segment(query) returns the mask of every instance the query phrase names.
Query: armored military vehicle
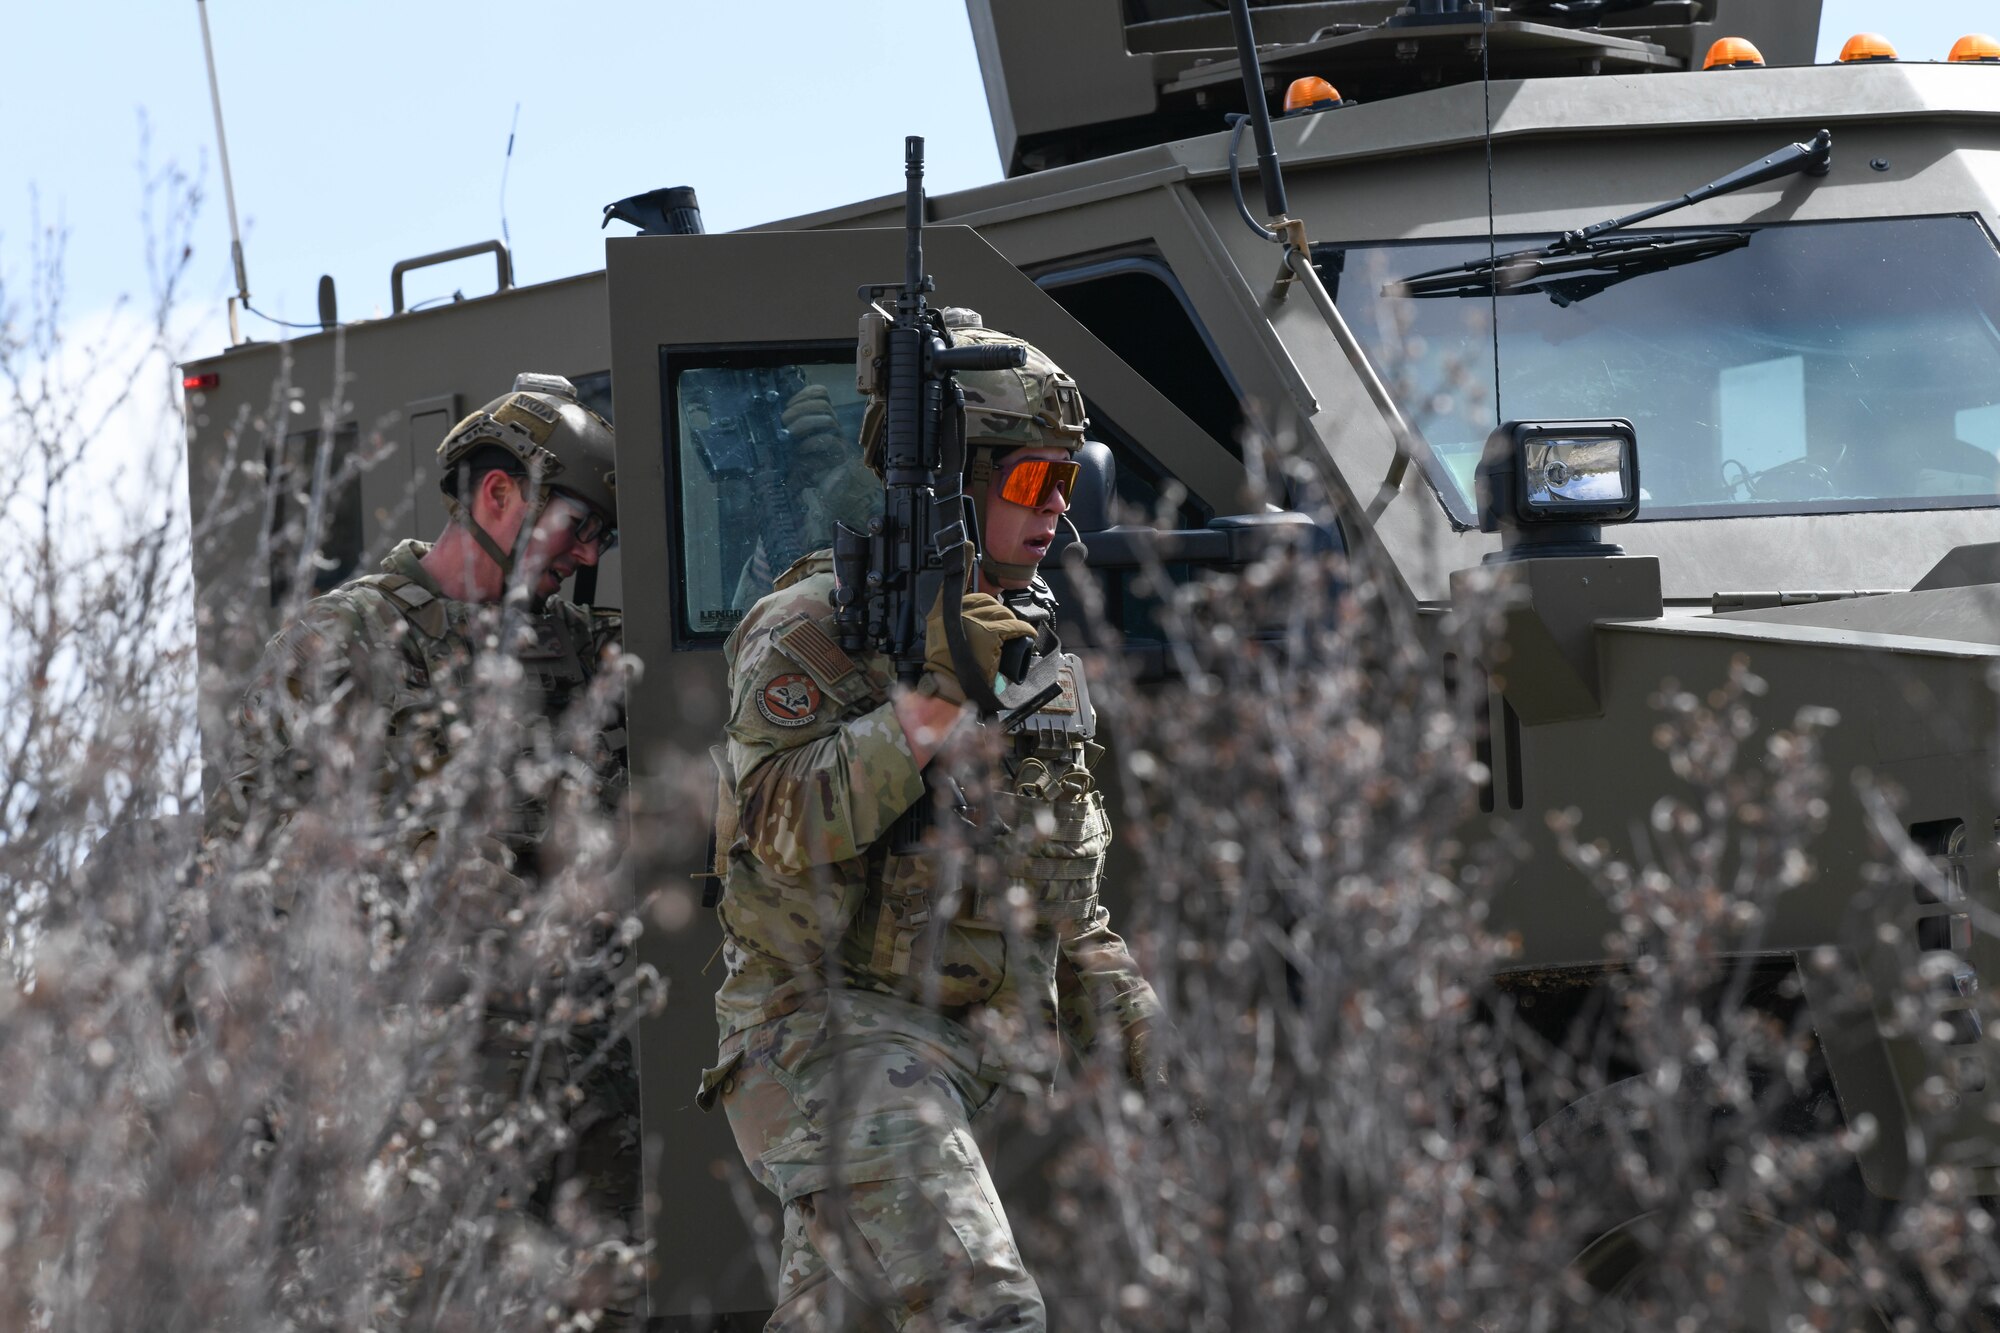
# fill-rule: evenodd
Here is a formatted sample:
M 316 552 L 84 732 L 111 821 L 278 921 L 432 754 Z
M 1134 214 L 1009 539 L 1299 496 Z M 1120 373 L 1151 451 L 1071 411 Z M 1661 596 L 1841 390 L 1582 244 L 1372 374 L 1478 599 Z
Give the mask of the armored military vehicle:
M 1244 558 L 1242 426 L 1250 412 L 1301 441 L 1337 506 L 1337 534 L 1412 609 L 1448 609 L 1482 569 L 1513 588 L 1506 659 L 1486 679 L 1484 819 L 1511 822 L 1526 853 L 1497 902 L 1539 1012 L 1558 1016 L 1601 980 L 1604 900 L 1557 852 L 1545 811 L 1575 807 L 1583 834 L 1623 851 L 1671 774 L 1649 737 L 1662 678 L 1712 686 L 1743 655 L 1768 684 L 1767 717 L 1830 706 L 1846 720 L 1825 739 L 1834 772 L 1866 770 L 1903 791 L 1902 821 L 1936 867 L 1871 915 L 1851 911 L 1872 835 L 1854 788 L 1835 782 L 1815 881 L 1780 901 L 1754 966 L 1796 980 L 1844 1118 L 1879 1125 L 1859 1164 L 1870 1190 L 1893 1200 L 1911 1190 L 1910 1109 L 1921 1095 L 1947 1114 L 1931 1150 L 2000 1178 L 1993 1056 L 1973 1001 L 2000 948 L 1967 919 L 2000 883 L 1992 673 L 2000 653 L 2000 51 L 1816 64 L 1816 0 L 1311 0 L 1252 3 L 1261 72 L 1248 82 L 1229 14 L 1205 0 L 968 0 L 1006 180 L 930 199 L 926 254 L 941 297 L 1036 342 L 1075 375 L 1117 464 L 1113 491 L 1148 507 L 1177 485 L 1182 519 L 1152 547 L 1192 566 Z M 492 296 L 335 327 L 281 345 L 244 343 L 187 365 L 194 490 L 209 485 L 225 420 L 329 401 L 337 455 L 387 445 L 331 519 L 318 568 L 330 584 L 392 538 L 443 524 L 427 466 L 446 427 L 527 369 L 567 373 L 617 424 L 623 543 L 592 595 L 626 608 L 629 645 L 648 665 L 630 703 L 636 822 L 658 817 L 661 754 L 700 753 L 722 723 L 721 641 L 769 576 L 840 512 L 839 460 L 794 467 L 770 409 L 783 393 L 818 382 L 852 418 L 856 286 L 898 274 L 903 243 L 892 163 L 882 197 L 729 235 L 701 235 L 684 198 L 627 204 L 645 234 L 610 239 L 603 271 L 520 289 L 501 276 Z M 702 968 L 716 941 L 698 927 L 654 941 L 676 1002 L 641 1035 L 645 1112 L 662 1199 L 653 1316 L 668 1328 L 769 1303 L 745 1231 L 709 1164 L 735 1155 L 722 1122 L 693 1109 L 694 1078 L 714 1048 Z M 1891 1025 L 1849 1020 L 1802 957 L 1830 945 L 1886 979 L 1916 954 L 1937 958 L 1949 1043 L 1918 1042 Z M 1285 195 L 1239 125 L 1249 85 L 1267 98 Z M 1128 531 L 1089 541 L 1091 570 L 1118 590 L 1142 539 Z M 210 580 L 235 576 L 270 517 L 250 516 Z M 267 462 L 298 468 L 321 434 L 305 430 Z M 1159 656 L 1134 619 L 1122 650 Z M 1082 504 L 1085 537 L 1108 522 L 1104 504 Z

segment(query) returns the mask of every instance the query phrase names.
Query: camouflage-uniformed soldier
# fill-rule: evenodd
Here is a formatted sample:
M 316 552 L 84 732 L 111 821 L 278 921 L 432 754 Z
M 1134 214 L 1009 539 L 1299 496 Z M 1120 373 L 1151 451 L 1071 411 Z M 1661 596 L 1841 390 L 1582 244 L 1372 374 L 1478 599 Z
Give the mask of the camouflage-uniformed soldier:
M 935 848 L 897 855 L 886 835 L 900 814 L 926 796 L 925 768 L 961 717 L 965 700 L 933 608 L 926 674 L 918 690 L 896 691 L 887 658 L 842 652 L 831 632 L 835 576 L 824 551 L 790 568 L 726 643 L 733 701 L 718 835 L 726 975 L 717 998 L 721 1054 L 699 1087 L 704 1107 L 721 1102 L 750 1169 L 785 1205 L 778 1307 L 768 1328 L 1044 1328 L 1044 1303 L 1022 1260 L 970 1126 L 1003 1087 L 1047 1088 L 1067 1035 L 1088 1045 L 1097 1019 L 1121 1036 L 1133 1077 L 1147 1077 L 1143 1038 L 1158 1004 L 1097 899 L 1110 832 L 1091 768 L 1101 753 L 1081 664 L 1067 654 L 1052 662 L 1062 694 L 1017 735 L 980 799 L 971 857 Z M 1086 421 L 1076 384 L 1032 347 L 1024 369 L 959 375 L 967 400 L 968 488 L 982 517 L 979 585 L 963 598 L 967 639 L 983 671 L 994 673 L 1006 642 L 1028 636 L 1053 649 L 1047 586 L 1035 574 L 1065 508 Z M 1012 341 L 958 318 L 958 341 Z
M 529 712 L 553 720 L 583 694 L 623 627 L 616 612 L 581 608 L 555 595 L 570 574 L 593 565 L 616 543 L 615 457 L 609 424 L 578 402 L 572 384 L 558 375 L 522 374 L 511 391 L 458 422 L 439 445 L 440 485 L 452 521 L 434 544 L 405 540 L 390 553 L 377 573 L 358 577 L 313 600 L 268 644 L 236 722 L 230 780 L 209 818 L 218 832 L 237 834 L 253 819 L 282 823 L 294 810 L 294 795 L 312 776 L 294 743 L 307 726 L 326 727 L 328 706 L 349 735 L 379 732 L 379 744 L 358 749 L 374 756 L 385 809 L 392 809 L 402 789 L 441 766 L 451 751 L 449 721 L 485 642 L 502 629 L 501 604 L 512 583 L 521 589 L 532 613 L 513 618 L 507 651 L 527 668 L 525 685 L 540 692 Z M 547 813 L 536 801 L 509 813 L 502 841 L 518 856 L 540 847 Z M 623 736 L 614 732 L 589 759 L 603 784 L 622 783 Z M 421 837 L 424 812 L 411 810 Z
M 455 909 L 474 930 L 505 928 L 507 913 L 536 877 L 550 828 L 550 768 L 572 797 L 610 807 L 625 783 L 622 722 L 592 734 L 579 751 L 560 745 L 555 724 L 585 694 L 620 637 L 617 613 L 578 606 L 556 595 L 565 578 L 596 563 L 616 542 L 615 455 L 611 430 L 559 375 L 522 374 L 511 390 L 458 422 L 439 444 L 440 482 L 452 520 L 434 544 L 405 540 L 372 572 L 314 599 L 269 643 L 236 720 L 230 782 L 210 803 L 211 832 L 236 839 L 277 837 L 313 796 L 357 779 L 379 794 L 374 817 L 411 865 L 425 864 L 450 839 Z M 571 1029 L 566 1049 L 534 1051 L 514 1034 L 527 1017 L 522 998 L 499 995 L 489 1002 L 481 1058 L 490 1071 L 489 1101 L 523 1095 L 521 1072 L 533 1066 L 538 1088 L 553 1093 L 580 1067 L 587 1100 L 570 1116 L 573 1146 L 555 1174 L 583 1181 L 596 1206 L 637 1236 L 640 1180 L 636 1078 L 624 1043 L 594 1061 L 607 1029 L 587 1021 Z M 502 780 L 504 809 L 466 810 L 451 784 L 429 781 L 478 728 L 489 745 L 495 725 L 519 729 L 493 748 L 540 760 L 533 785 Z M 503 650 L 522 667 L 518 697 L 493 700 L 495 717 L 466 716 L 481 656 Z M 606 986 L 602 973 L 566 978 L 585 1000 Z M 557 1181 L 542 1180 L 529 1208 L 542 1208 Z M 277 911 L 290 910 L 283 885 L 275 887 Z M 466 824 L 492 830 L 467 841 Z M 346 761 L 364 771 L 335 772 Z

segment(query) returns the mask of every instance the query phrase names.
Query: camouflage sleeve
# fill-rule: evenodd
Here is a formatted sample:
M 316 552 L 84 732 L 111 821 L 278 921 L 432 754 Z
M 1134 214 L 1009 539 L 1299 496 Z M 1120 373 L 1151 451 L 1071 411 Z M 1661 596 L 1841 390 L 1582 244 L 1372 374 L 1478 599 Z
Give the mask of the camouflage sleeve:
M 756 859 L 783 873 L 798 874 L 810 866 L 832 864 L 858 856 L 887 830 L 894 819 L 921 797 L 925 784 L 890 702 L 862 699 L 844 707 L 828 696 L 813 675 L 776 648 L 768 634 L 751 634 L 742 641 L 731 671 L 731 715 L 728 727 L 730 769 L 736 776 L 739 838 Z
M 252 809 L 267 802 L 283 814 L 296 806 L 315 779 L 318 763 L 306 744 L 309 734 L 334 735 L 351 721 L 359 708 L 381 700 L 389 690 L 385 674 L 393 669 L 371 645 L 377 637 L 371 611 L 359 597 L 336 592 L 314 600 L 267 644 L 233 719 L 228 779 L 209 821 L 218 832 L 239 831 Z
M 1111 929 L 1109 913 L 1101 906 L 1060 936 L 1061 962 L 1058 968 L 1058 1015 L 1067 1034 L 1079 1049 L 1089 1049 L 1108 1021 L 1131 1044 L 1133 1035 L 1144 1031 L 1160 1010 L 1158 999 L 1120 936 Z M 1137 1053 L 1128 1050 L 1128 1056 L 1137 1059 Z

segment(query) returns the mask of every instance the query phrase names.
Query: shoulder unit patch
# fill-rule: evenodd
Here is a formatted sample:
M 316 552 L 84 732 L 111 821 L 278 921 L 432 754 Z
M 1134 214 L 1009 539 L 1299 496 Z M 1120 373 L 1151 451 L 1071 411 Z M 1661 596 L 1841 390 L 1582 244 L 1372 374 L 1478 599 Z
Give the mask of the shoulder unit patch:
M 822 699 L 820 688 L 808 674 L 794 672 L 778 676 L 765 686 L 758 699 L 758 706 L 764 717 L 775 725 L 783 727 L 803 726 L 815 721 Z

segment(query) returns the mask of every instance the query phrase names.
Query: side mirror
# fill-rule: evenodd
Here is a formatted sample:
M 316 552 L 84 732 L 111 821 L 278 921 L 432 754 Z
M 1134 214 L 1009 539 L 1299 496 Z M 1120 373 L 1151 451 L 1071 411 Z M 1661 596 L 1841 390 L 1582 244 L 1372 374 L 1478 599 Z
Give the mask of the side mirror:
M 1625 419 L 1504 422 L 1489 437 L 1475 475 L 1481 531 L 1503 533 L 1503 550 L 1488 557 L 1489 561 L 1509 561 L 1545 556 L 1623 555 L 1622 547 L 1602 541 L 1601 525 L 1635 519 L 1640 507 L 1639 463 L 1635 428 Z
M 1323 526 L 1306 514 L 1288 510 L 1255 514 L 1219 516 L 1200 529 L 1164 530 L 1143 526 L 1119 525 L 1083 532 L 1086 566 L 1094 570 L 1138 569 L 1150 561 L 1213 568 L 1226 568 L 1246 566 L 1281 548 L 1320 552 L 1341 549 L 1340 534 Z
M 1315 552 L 1341 548 L 1340 534 L 1318 524 L 1306 514 L 1288 511 L 1216 517 L 1201 529 L 1169 530 L 1110 523 L 1110 507 L 1116 484 L 1116 459 L 1107 445 L 1089 440 L 1075 454 L 1081 470 L 1069 500 L 1068 519 L 1084 540 L 1086 566 L 1095 569 L 1137 569 L 1150 559 L 1209 567 L 1238 567 L 1250 564 L 1286 543 Z M 1070 540 L 1066 531 L 1060 532 L 1052 554 L 1058 553 Z

